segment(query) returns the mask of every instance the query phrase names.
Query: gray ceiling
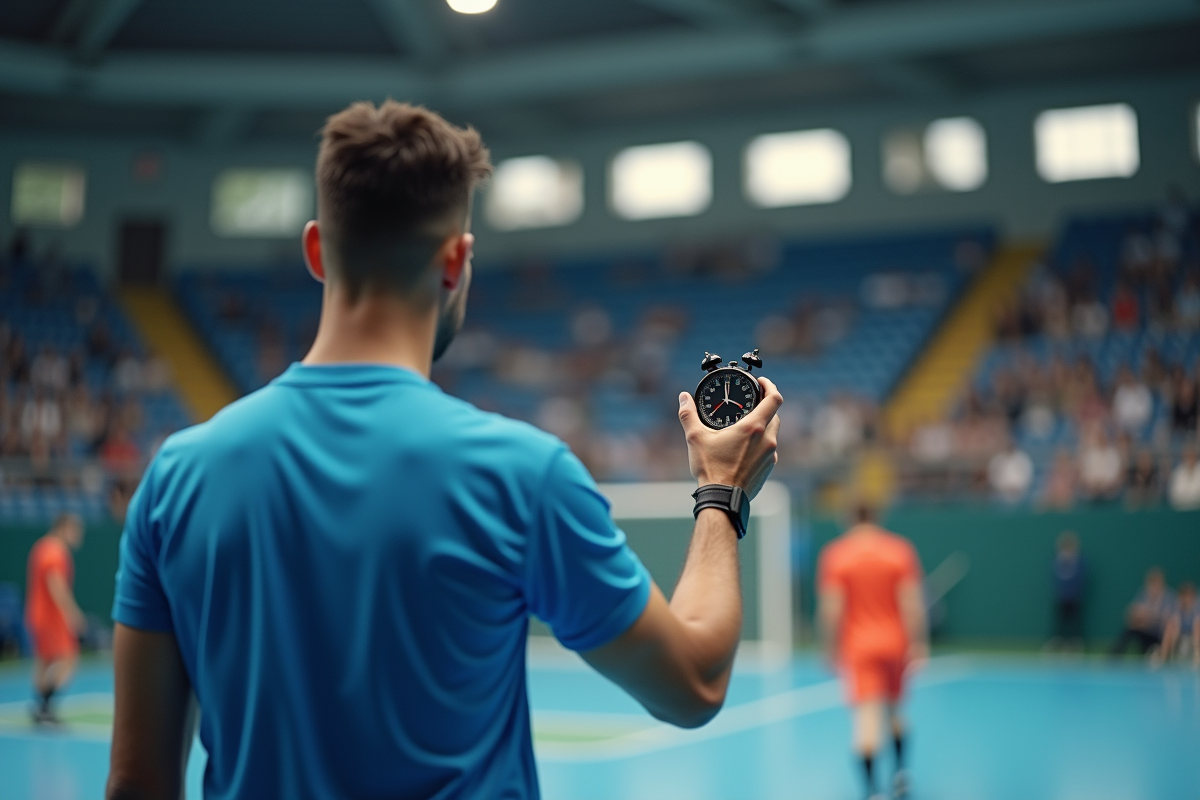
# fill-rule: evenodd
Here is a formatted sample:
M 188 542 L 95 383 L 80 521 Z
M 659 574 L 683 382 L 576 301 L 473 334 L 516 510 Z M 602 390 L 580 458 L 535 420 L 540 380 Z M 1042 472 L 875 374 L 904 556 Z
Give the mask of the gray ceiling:
M 1200 0 L 597 0 L 501 0 L 493 11 L 476 17 L 455 14 L 442 0 L 5 0 L 0 20 L 0 127 L 13 129 L 166 136 L 203 143 L 311 138 L 324 115 L 353 99 L 393 97 L 422 101 L 457 118 L 517 130 L 537 126 L 575 128 L 693 113 L 716 107 L 741 110 L 774 105 L 963 93 L 1031 82 L 1200 68 Z

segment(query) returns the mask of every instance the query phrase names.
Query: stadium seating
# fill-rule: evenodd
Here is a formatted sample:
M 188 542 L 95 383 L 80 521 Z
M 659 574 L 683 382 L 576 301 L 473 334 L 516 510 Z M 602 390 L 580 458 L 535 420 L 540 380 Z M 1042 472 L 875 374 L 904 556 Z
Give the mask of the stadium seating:
M 100 285 L 92 269 L 12 260 L 2 265 L 3 280 L 0 284 L 0 320 L 3 324 L 6 344 L 21 339 L 27 359 L 33 361 L 46 346 L 65 357 L 79 357 L 83 381 L 94 400 L 115 406 L 135 400 L 141 425 L 129 433 L 142 454 L 150 453 L 163 437 L 191 422 L 171 388 L 143 388 L 129 394 L 121 391 L 114 378 L 114 363 L 127 355 L 143 362 L 147 350 L 112 296 Z M 97 444 L 70 435 L 65 456 L 75 478 L 68 481 L 46 480 L 26 481 L 13 472 L 0 481 L 0 515 L 7 519 L 42 522 L 65 510 L 78 513 L 90 520 L 108 516 L 105 475 L 97 471 L 93 479 L 79 481 L 80 468 L 87 475 L 86 463 L 95 457 Z M 29 392 L 28 386 L 18 384 L 6 369 L 4 389 L 8 397 L 4 427 L 19 425 L 20 409 L 14 403 Z M 104 330 L 108 355 L 102 358 L 91 352 L 89 333 Z M 57 398 L 63 408 L 63 426 L 68 424 L 64 398 Z

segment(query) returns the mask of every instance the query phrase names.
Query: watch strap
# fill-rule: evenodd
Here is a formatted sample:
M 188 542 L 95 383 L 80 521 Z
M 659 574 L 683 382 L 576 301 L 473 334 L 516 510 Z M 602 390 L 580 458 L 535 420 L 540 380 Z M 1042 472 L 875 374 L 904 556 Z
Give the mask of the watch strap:
M 698 488 L 692 495 L 695 501 L 694 516 L 698 516 L 701 510 L 708 508 L 718 508 L 728 514 L 735 528 L 739 540 L 745 537 L 750 515 L 750 500 L 740 487 L 720 484 L 708 484 Z

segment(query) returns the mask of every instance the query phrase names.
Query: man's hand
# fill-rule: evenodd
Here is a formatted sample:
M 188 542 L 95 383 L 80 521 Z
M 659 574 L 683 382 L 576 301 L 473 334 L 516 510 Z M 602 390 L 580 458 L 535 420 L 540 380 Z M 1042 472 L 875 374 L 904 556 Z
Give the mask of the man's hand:
M 752 499 L 758 494 L 777 462 L 778 431 L 780 422 L 777 413 L 784 399 L 777 388 L 768 378 L 758 377 L 764 396 L 759 405 L 738 422 L 720 431 L 708 428 L 701 422 L 691 394 L 681 393 L 679 415 L 687 441 L 690 471 L 700 485 L 715 483 L 740 487 Z

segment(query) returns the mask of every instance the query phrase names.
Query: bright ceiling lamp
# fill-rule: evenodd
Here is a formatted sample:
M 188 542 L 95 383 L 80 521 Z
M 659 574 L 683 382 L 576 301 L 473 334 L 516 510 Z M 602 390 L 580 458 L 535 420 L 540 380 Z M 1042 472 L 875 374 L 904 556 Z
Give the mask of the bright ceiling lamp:
M 480 14 L 488 11 L 495 7 L 498 0 L 446 0 L 451 9 L 459 13 L 466 14 Z

